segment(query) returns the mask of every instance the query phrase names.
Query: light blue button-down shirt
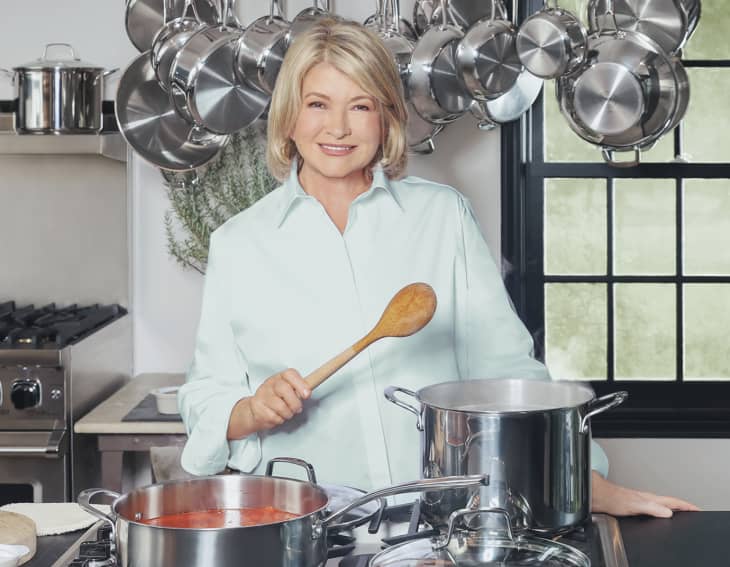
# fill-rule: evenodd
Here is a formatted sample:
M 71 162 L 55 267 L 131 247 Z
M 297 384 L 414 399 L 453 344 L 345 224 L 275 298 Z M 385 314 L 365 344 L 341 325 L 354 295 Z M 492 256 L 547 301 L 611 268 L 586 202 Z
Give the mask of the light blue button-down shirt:
M 293 168 L 291 178 L 260 201 L 227 222 L 212 234 L 194 361 L 179 395 L 180 409 L 189 437 L 182 456 L 182 467 L 196 475 L 213 474 L 228 466 L 242 471 L 261 473 L 268 459 L 279 456 L 299 457 L 314 465 L 319 480 L 367 489 L 420 478 L 419 435 L 413 415 L 384 400 L 383 389 L 390 384 L 417 390 L 433 383 L 462 379 L 500 377 L 549 378 L 546 368 L 532 357 L 533 340 L 513 310 L 498 271 L 466 198 L 452 188 L 413 177 L 393 181 L 376 168 L 372 186 L 351 203 L 346 229 L 342 235 L 317 200 L 303 191 Z M 402 287 L 417 280 L 432 285 L 439 301 L 434 318 L 423 330 L 407 338 L 385 338 L 373 344 L 314 391 L 303 412 L 276 429 L 231 442 L 225 439 L 230 414 L 238 399 L 252 395 L 266 378 L 290 366 L 305 375 L 358 340 L 375 325 L 388 301 Z M 593 465 L 605 473 L 607 465 L 604 453 L 594 444 Z

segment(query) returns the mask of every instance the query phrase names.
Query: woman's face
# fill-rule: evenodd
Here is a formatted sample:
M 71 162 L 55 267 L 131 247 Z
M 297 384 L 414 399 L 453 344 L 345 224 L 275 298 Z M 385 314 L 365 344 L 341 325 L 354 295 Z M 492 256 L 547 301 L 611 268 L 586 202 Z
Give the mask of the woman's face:
M 375 100 L 350 79 L 330 64 L 320 63 L 313 67 L 304 77 L 302 89 L 302 103 L 294 129 L 290 136 L 295 143 L 303 161 L 301 172 L 302 178 L 323 177 L 330 179 L 357 180 L 362 178 L 366 167 L 370 165 L 381 143 L 381 118 Z

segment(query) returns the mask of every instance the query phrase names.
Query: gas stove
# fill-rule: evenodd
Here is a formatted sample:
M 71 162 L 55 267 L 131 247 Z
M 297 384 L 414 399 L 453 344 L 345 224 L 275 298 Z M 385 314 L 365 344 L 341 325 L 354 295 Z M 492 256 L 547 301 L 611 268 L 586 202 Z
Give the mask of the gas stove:
M 367 524 L 353 530 L 329 535 L 329 555 L 325 567 L 367 567 L 371 558 L 384 548 L 415 539 L 431 537 L 439 533 L 423 523 L 420 518 L 419 500 L 414 503 L 385 507 Z M 629 567 L 618 523 L 613 517 L 598 514 L 593 516 L 591 524 L 556 539 L 585 553 L 590 559 L 592 567 Z M 111 567 L 117 564 L 112 555 L 110 538 L 111 530 L 106 522 L 99 522 L 80 536 L 51 567 Z
M 99 465 L 94 437 L 74 435 L 74 423 L 122 385 L 130 377 L 132 356 L 131 325 L 126 309 L 116 304 L 57 307 L 53 302 L 39 307 L 0 300 L 0 471 L 0 505 L 12 502 L 67 502 L 81 490 L 99 484 Z

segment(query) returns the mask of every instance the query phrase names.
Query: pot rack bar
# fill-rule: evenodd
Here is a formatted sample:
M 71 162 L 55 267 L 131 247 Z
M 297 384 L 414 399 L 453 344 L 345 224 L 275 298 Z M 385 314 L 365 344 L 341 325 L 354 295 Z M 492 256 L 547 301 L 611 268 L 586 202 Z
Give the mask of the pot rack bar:
M 119 132 L 113 108 L 113 102 L 105 101 L 102 113 L 103 123 L 102 131 L 97 134 L 31 134 L 17 135 L 14 129 L 14 116 L 15 100 L 0 100 L 0 156 L 15 155 L 97 155 L 122 162 L 128 162 L 128 152 L 127 145 Z

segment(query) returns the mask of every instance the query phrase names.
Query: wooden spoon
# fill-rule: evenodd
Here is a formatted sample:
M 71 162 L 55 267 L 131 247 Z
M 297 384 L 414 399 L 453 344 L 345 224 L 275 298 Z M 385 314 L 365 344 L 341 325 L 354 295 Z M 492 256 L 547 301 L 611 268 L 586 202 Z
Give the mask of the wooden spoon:
M 435 311 L 437 302 L 434 290 L 427 283 L 414 283 L 406 286 L 396 293 L 387 306 L 378 322 L 370 332 L 346 350 L 339 354 L 304 378 L 312 389 L 316 388 L 334 373 L 372 343 L 384 337 L 403 337 L 411 335 L 422 329 L 431 319 Z

